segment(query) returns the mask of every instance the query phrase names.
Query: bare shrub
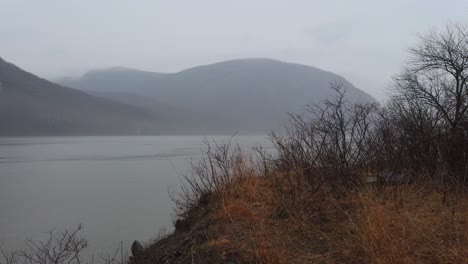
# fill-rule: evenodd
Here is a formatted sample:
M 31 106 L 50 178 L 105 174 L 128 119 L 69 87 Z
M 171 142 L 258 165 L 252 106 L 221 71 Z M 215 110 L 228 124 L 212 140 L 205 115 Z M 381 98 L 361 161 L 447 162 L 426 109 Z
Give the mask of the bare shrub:
M 359 172 L 354 169 L 360 168 L 371 160 L 375 152 L 374 146 L 371 142 L 372 121 L 377 107 L 374 103 L 359 103 L 351 104 L 345 100 L 346 88 L 340 83 L 332 83 L 331 87 L 335 93 L 335 96 L 319 104 L 308 106 L 306 114 L 290 114 L 291 120 L 290 125 L 286 127 L 286 133 L 282 135 L 273 132 L 272 137 L 278 153 L 277 166 L 281 171 L 296 170 L 301 170 L 310 176 L 309 181 L 314 184 L 316 180 L 313 176 L 318 174 L 325 175 L 327 181 L 340 186 L 347 185 L 358 180 L 353 174 Z M 319 171 L 321 173 L 310 173 Z
M 195 210 L 206 210 L 210 201 L 218 201 L 219 195 L 229 195 L 224 192 L 230 192 L 233 196 L 237 192 L 236 185 L 232 185 L 234 180 L 241 181 L 246 177 L 257 173 L 258 169 L 254 164 L 254 158 L 250 155 L 245 155 L 239 145 L 233 146 L 231 139 L 227 143 L 219 144 L 214 140 L 204 140 L 206 150 L 199 161 L 192 164 L 192 174 L 188 175 L 184 177 L 185 184 L 181 185 L 181 192 L 177 194 L 172 193 L 171 196 L 176 206 L 176 215 L 181 225 L 183 219 L 189 219 Z M 266 159 L 263 162 L 267 167 Z M 178 224 L 176 223 L 176 229 Z
M 262 146 L 260 146 L 262 145 L 254 147 L 254 149 L 255 167 L 258 168 L 260 174 L 262 175 L 266 175 L 270 173 L 270 172 L 274 170 L 275 157 L 271 150 L 270 152 Z
M 48 238 L 42 241 L 27 240 L 25 249 L 18 250 L 10 252 L 6 252 L 2 250 L 2 256 L 3 254 L 5 264 L 15 264 L 19 263 L 38 264 L 77 264 L 82 263 L 82 254 L 88 245 L 88 241 L 85 239 L 80 237 L 79 233 L 82 229 L 82 225 L 80 225 L 72 230 L 66 230 L 57 234 L 53 230 L 48 233 Z

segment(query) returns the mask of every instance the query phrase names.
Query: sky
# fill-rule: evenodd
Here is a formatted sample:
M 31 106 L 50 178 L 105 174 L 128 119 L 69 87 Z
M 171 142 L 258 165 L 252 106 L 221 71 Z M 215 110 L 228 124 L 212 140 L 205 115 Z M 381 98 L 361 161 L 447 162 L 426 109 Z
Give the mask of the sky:
M 163 1 L 151 0 L 0 0 L 0 57 L 24 69 L 42 77 L 55 80 L 65 76 L 80 76 L 88 70 L 119 66 L 159 72 L 174 72 L 195 66 L 233 59 L 246 58 L 268 58 L 313 66 L 340 74 L 359 88 L 381 100 L 386 98 L 391 79 L 403 66 L 408 57 L 408 49 L 417 43 L 418 35 L 453 22 L 468 23 L 468 0 L 394 0 L 390 1 L 372 0 L 327 0 L 291 0 L 287 1 L 263 0 L 169 0 Z

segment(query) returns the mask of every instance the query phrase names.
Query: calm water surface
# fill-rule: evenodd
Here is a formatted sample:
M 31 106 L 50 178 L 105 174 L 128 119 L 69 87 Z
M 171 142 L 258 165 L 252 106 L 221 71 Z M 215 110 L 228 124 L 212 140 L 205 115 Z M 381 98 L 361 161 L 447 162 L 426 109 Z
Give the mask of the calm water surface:
M 87 254 L 99 254 L 113 250 L 119 246 L 121 240 L 126 246 L 134 240 L 150 241 L 161 228 L 171 231 L 172 204 L 168 194 L 168 188 L 177 188 L 180 184 L 182 176 L 189 173 L 191 160 L 199 158 L 203 146 L 202 141 L 203 137 L 191 136 L 156 136 L 152 137 L 54 137 L 32 138 L 0 138 L 0 241 L 8 249 L 23 247 L 25 238 L 37 239 L 53 228 L 61 229 L 83 224 L 84 234 L 91 243 Z M 268 140 L 262 136 L 237 136 L 234 141 L 248 148 L 261 144 L 268 145 Z M 226 141 L 228 137 L 213 137 L 218 141 Z

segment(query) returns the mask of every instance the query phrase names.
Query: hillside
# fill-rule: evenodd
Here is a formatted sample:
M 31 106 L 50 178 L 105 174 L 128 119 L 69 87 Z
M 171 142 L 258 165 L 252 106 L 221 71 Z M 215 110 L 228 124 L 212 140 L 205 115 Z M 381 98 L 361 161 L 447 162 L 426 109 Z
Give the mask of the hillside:
M 92 70 L 86 73 L 78 79 L 68 78 L 64 78 L 58 82 L 68 87 L 78 88 L 82 90 L 91 90 L 103 92 L 128 92 L 131 88 L 145 89 L 149 89 L 153 87 L 154 83 L 167 74 L 143 71 L 124 67 L 113 67 L 108 69 Z
M 61 86 L 40 78 L 23 70 L 11 63 L 7 62 L 0 58 L 0 136 L 54 135 L 95 135 L 104 134 L 108 135 L 121 134 L 157 133 L 159 131 L 156 126 L 157 120 L 153 115 L 142 109 L 89 95 L 81 91 Z
M 305 105 L 318 102 L 331 94 L 330 82 L 342 82 L 347 88 L 347 99 L 351 100 L 374 101 L 372 97 L 355 87 L 341 76 L 313 67 L 297 64 L 287 63 L 269 59 L 239 59 L 202 66 L 195 67 L 175 73 L 154 73 L 122 68 L 112 68 L 105 70 L 92 71 L 75 80 L 69 78 L 63 79 L 60 83 L 90 92 L 97 93 L 102 97 L 150 109 L 179 124 L 177 131 L 193 130 L 231 133 L 238 130 L 242 132 L 264 132 L 277 127 L 286 119 L 288 112 L 298 112 L 303 111 Z M 155 101 L 154 107 L 146 103 L 150 99 Z M 161 109 L 161 104 L 167 107 Z

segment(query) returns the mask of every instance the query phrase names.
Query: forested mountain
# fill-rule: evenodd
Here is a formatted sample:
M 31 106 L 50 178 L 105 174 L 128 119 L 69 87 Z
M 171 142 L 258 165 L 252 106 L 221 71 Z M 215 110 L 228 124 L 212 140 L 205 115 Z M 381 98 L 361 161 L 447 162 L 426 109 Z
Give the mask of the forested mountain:
M 285 120 L 288 112 L 301 112 L 305 105 L 317 102 L 331 94 L 330 83 L 337 81 L 343 83 L 347 88 L 347 99 L 352 100 L 374 101 L 372 97 L 355 87 L 341 76 L 314 67 L 277 61 L 270 59 L 239 59 L 191 68 L 175 73 L 154 73 L 116 67 L 102 70 L 95 70 L 87 73 L 78 79 L 64 78 L 61 83 L 102 97 L 148 109 L 174 122 L 174 129 L 180 132 L 189 131 L 208 133 L 231 133 L 238 130 L 242 132 L 264 132 L 277 127 Z
M 158 119 L 146 110 L 90 95 L 84 92 L 58 85 L 29 73 L 10 63 L 0 58 L 0 135 L 18 136 L 35 135 L 97 135 L 157 133 L 161 130 L 156 126 Z

